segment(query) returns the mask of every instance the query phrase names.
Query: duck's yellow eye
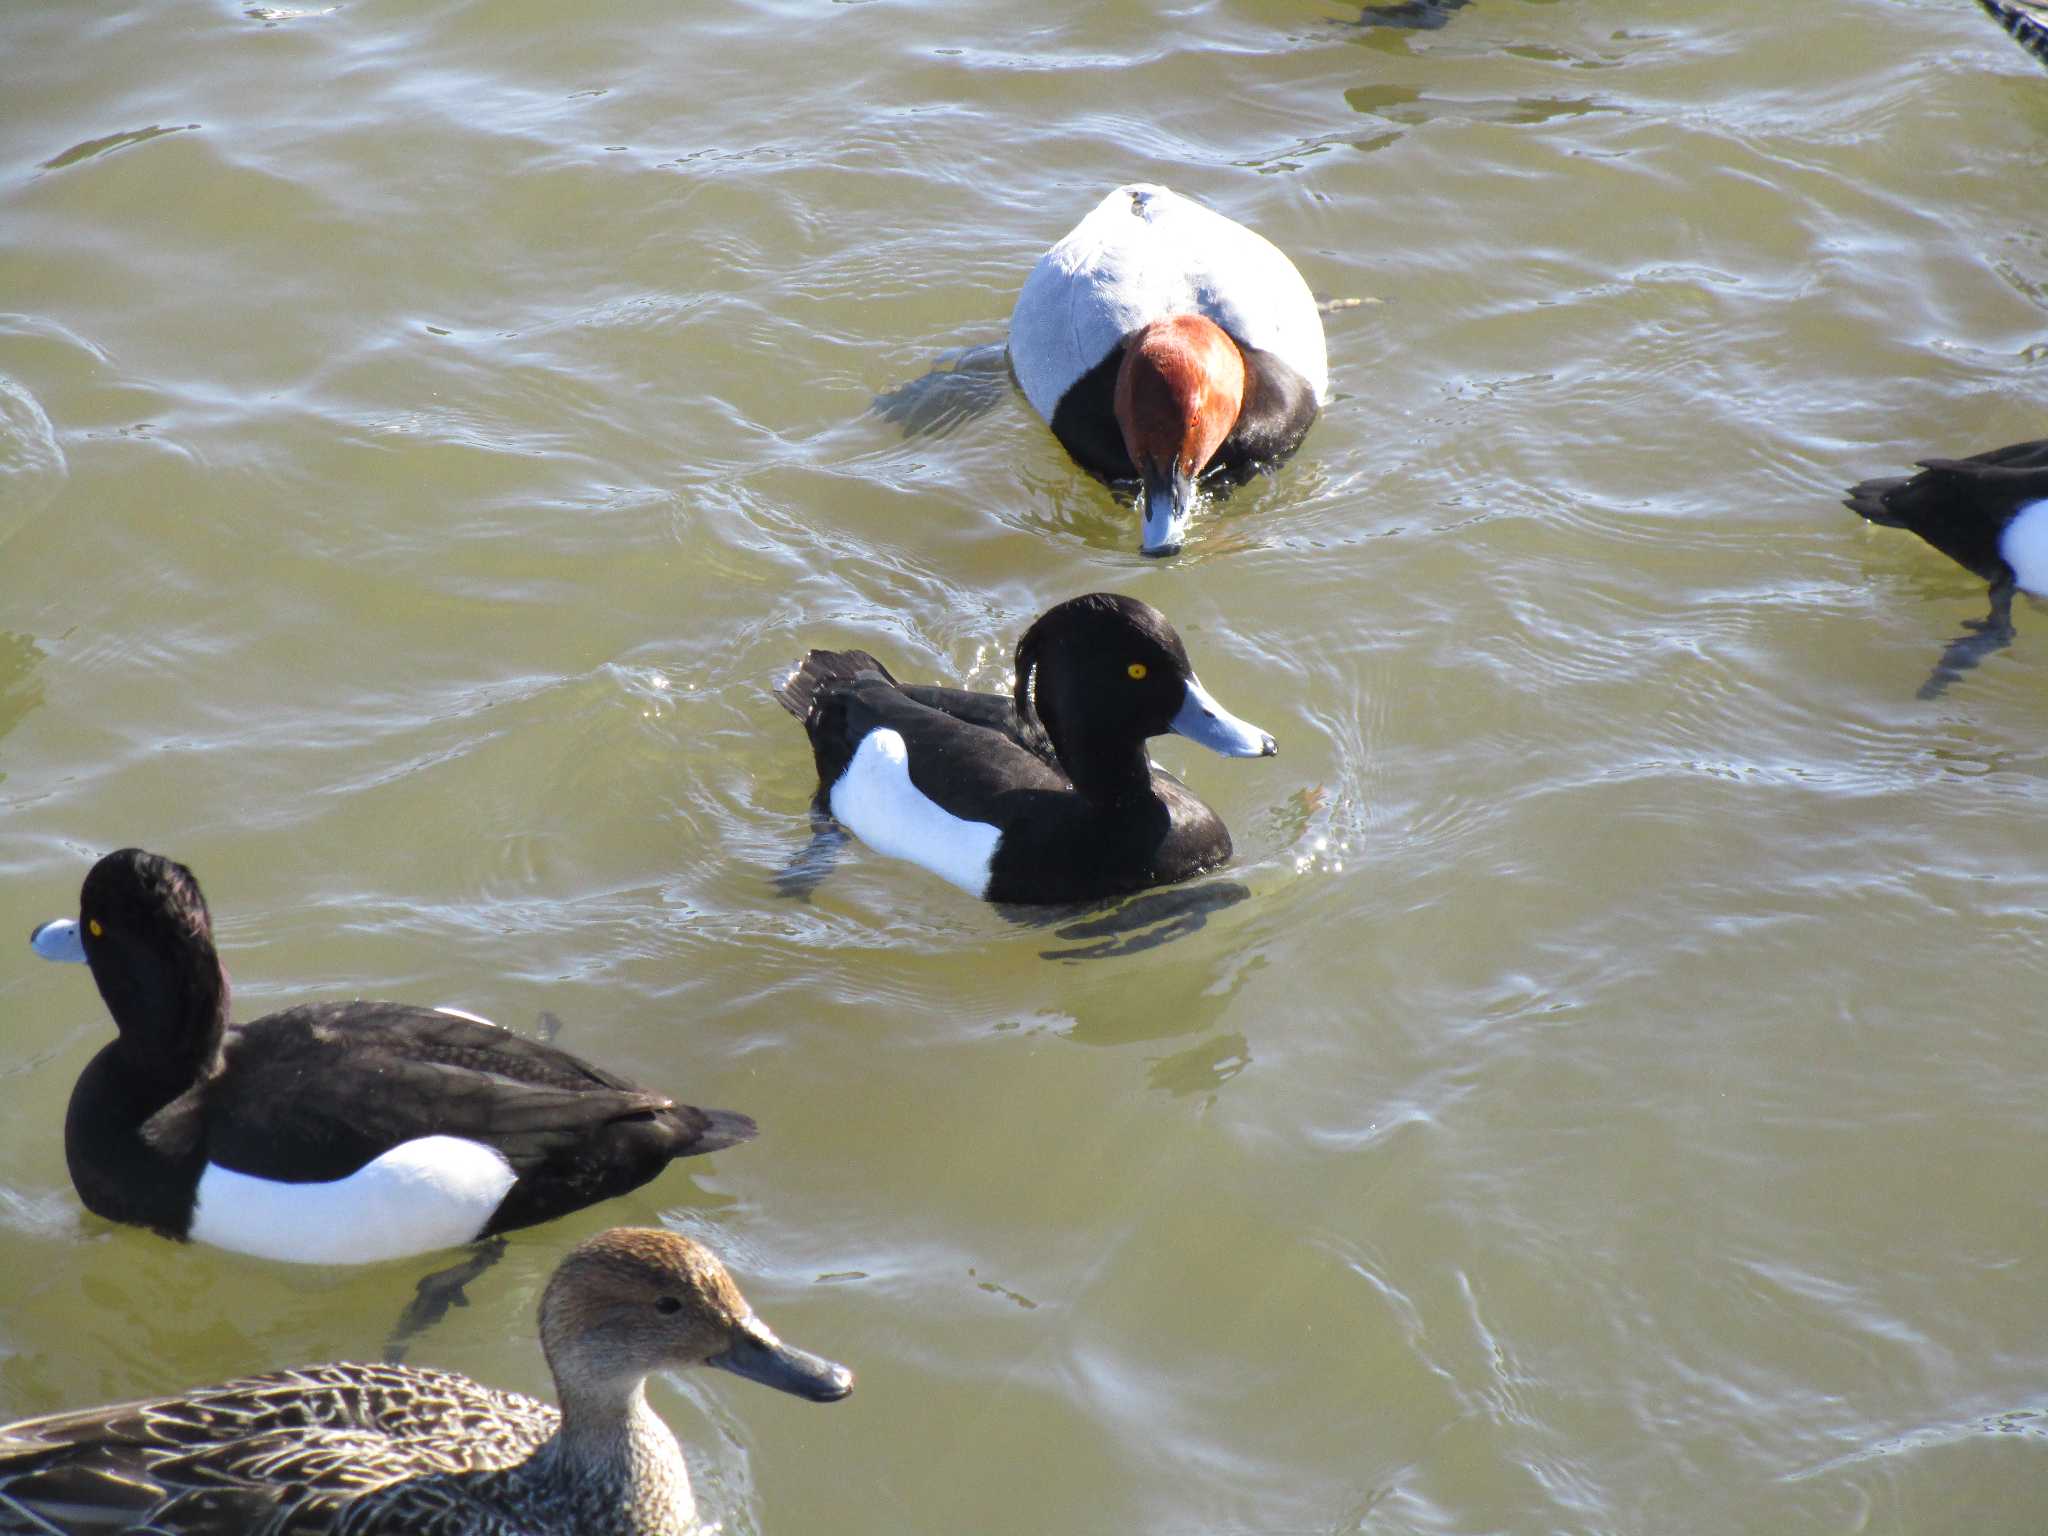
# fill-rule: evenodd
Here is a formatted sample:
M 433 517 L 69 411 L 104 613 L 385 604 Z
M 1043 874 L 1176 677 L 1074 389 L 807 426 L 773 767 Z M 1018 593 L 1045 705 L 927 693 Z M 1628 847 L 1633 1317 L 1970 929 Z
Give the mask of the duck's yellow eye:
M 96 938 L 103 936 L 104 929 L 98 919 L 89 919 L 87 925 L 89 933 Z
M 1132 662 L 1127 668 L 1127 675 L 1133 680 L 1143 680 L 1148 674 L 1148 667 L 1143 662 Z

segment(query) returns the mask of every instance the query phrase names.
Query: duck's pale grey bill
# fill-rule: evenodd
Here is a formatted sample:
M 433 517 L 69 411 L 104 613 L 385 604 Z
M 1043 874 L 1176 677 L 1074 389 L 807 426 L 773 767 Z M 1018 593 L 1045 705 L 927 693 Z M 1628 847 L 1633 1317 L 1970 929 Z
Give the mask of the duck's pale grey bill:
M 47 960 L 83 964 L 87 962 L 80 926 L 75 919 L 61 918 L 44 923 L 32 931 L 30 939 L 32 949 L 39 956 Z
M 1271 736 L 1227 711 L 1191 675 L 1186 684 L 1185 702 L 1170 724 L 1172 731 L 1226 756 L 1253 757 L 1277 755 L 1277 745 Z
M 853 1389 L 853 1373 L 846 1367 L 784 1344 L 755 1319 L 746 1332 L 724 1351 L 707 1359 L 705 1363 L 767 1386 L 814 1401 L 829 1402 L 845 1398 Z
M 1195 498 L 1194 479 L 1176 469 L 1169 477 L 1146 474 L 1143 495 L 1143 521 L 1141 553 L 1150 556 L 1163 556 L 1178 552 L 1185 543 L 1190 512 Z

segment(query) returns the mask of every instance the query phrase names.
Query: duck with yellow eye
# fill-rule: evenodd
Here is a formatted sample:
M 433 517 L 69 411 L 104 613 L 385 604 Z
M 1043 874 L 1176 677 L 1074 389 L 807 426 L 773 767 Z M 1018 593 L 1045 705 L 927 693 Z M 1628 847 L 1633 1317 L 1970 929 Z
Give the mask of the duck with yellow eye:
M 371 1263 L 469 1244 L 623 1195 L 657 1177 L 674 1159 L 728 1148 L 756 1134 L 748 1115 L 676 1102 L 544 1043 L 526 1039 L 461 1009 L 355 999 L 301 1005 L 239 1025 L 230 1022 L 230 983 L 213 940 L 210 910 L 193 871 L 166 856 L 128 847 L 98 859 L 79 888 L 78 915 L 42 923 L 29 938 L 38 956 L 88 965 L 117 1031 L 77 1078 L 64 1122 L 66 1161 L 83 1203 L 101 1217 L 253 1256 L 298 1263 Z
M 881 663 L 863 651 L 812 651 L 776 691 L 779 701 L 806 725 L 820 776 L 816 807 L 879 852 L 909 860 L 990 901 L 1044 903 L 1089 900 L 1184 880 L 1228 860 L 1233 844 L 1220 817 L 1146 757 L 1146 740 L 1177 733 L 1228 757 L 1266 757 L 1277 753 L 1273 737 L 1226 711 L 1198 681 L 1179 635 L 1158 609 L 1131 597 L 1097 592 L 1055 606 L 1029 627 L 1015 649 L 1015 686 L 1008 696 L 898 683 Z

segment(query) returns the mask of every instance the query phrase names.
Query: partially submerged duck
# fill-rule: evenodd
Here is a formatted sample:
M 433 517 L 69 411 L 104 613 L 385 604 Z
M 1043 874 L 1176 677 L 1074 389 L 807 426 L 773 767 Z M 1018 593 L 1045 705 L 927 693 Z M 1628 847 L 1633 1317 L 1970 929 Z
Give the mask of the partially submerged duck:
M 1272 756 L 1273 737 L 1230 714 L 1203 689 L 1171 624 L 1151 605 L 1119 594 L 1096 593 L 1061 603 L 1035 621 L 1015 648 L 1015 688 L 1009 696 L 901 684 L 869 653 L 813 651 L 777 690 L 777 699 L 806 726 L 820 777 L 819 805 L 863 842 L 885 854 L 905 858 L 990 901 L 1043 903 L 1088 900 L 1188 878 L 1228 859 L 1233 845 L 1219 816 L 1146 758 L 1145 741 L 1171 731 L 1229 757 Z
M 561 1408 L 452 1373 L 393 1365 L 329 1364 L 267 1374 L 153 1399 L 33 1419 L 0 1428 L 0 1532 L 292 1532 L 296 1536 L 678 1536 L 699 1529 L 687 1469 L 674 1435 L 646 1401 L 645 1380 L 652 1372 L 699 1365 L 716 1367 L 812 1401 L 839 1401 L 853 1389 L 847 1368 L 783 1344 L 755 1315 L 716 1256 L 691 1238 L 664 1231 L 619 1228 L 595 1236 L 571 1251 L 551 1277 L 539 1306 L 539 1333 Z
M 2048 65 L 2048 4 L 2040 0 L 1979 0 L 1982 7 L 2029 53 L 2044 65 Z
M 2048 595 L 2048 438 L 2010 445 L 1963 459 L 1923 459 L 1919 475 L 1863 481 L 1850 489 L 1844 504 L 1875 524 L 1907 529 L 1988 582 L 1991 605 L 1987 618 L 1967 624 L 1976 633 L 1953 644 L 1921 693 L 1930 696 L 1955 674 L 2012 641 L 2011 603 L 2016 589 L 2038 596 Z
M 81 1200 L 101 1217 L 247 1254 L 297 1262 L 362 1263 L 443 1249 L 550 1219 L 632 1190 L 656 1177 L 673 1159 L 728 1147 L 756 1133 L 749 1116 L 675 1102 L 554 1048 L 457 1010 L 362 1000 L 297 1007 L 238 1026 L 229 1024 L 229 984 L 213 943 L 209 909 L 190 869 L 133 847 L 102 857 L 83 881 L 78 918 L 42 924 L 30 938 L 41 956 L 87 963 L 119 1033 L 80 1074 L 64 1126 L 67 1161 Z
M 1320 311 L 1305 281 L 1285 254 L 1252 230 L 1160 185 L 1120 186 L 1041 258 L 1023 286 L 1010 323 L 1009 354 L 1015 374 L 1029 401 L 1079 465 L 1107 481 L 1142 484 L 1143 552 L 1162 556 L 1182 547 L 1198 482 L 1233 485 L 1287 457 L 1298 446 L 1328 395 L 1328 368 Z

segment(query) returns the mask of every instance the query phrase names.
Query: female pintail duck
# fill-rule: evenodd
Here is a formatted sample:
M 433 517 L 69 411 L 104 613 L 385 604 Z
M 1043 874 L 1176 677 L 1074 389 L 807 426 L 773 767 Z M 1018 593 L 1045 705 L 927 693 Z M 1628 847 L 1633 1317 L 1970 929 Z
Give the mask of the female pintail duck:
M 82 882 L 78 918 L 44 923 L 30 938 L 41 956 L 87 963 L 119 1033 L 83 1071 L 71 1095 L 64 1137 L 71 1176 L 84 1203 L 102 1217 L 260 1257 L 316 1263 L 366 1262 L 432 1251 L 551 1219 L 649 1182 L 675 1158 L 725 1148 L 756 1133 L 748 1116 L 675 1103 L 565 1053 L 459 1011 L 362 1000 L 301 1006 L 238 1026 L 228 1024 L 229 983 L 214 946 L 209 910 L 192 872 L 167 858 L 130 847 L 101 858 Z
M 909 859 L 988 901 L 1037 903 L 1088 900 L 1188 878 L 1229 858 L 1232 840 L 1217 815 L 1146 758 L 1146 739 L 1173 731 L 1229 757 L 1272 756 L 1274 738 L 1225 711 L 1199 684 L 1178 634 L 1159 611 L 1133 598 L 1099 592 L 1061 603 L 1036 620 L 1017 643 L 1012 696 L 900 684 L 868 653 L 813 651 L 777 690 L 777 698 L 806 726 L 820 775 L 819 805 L 851 832 L 879 852 Z
M 2040 0 L 1979 0 L 1982 7 L 2029 53 L 2044 64 L 2048 64 L 2048 4 Z
M 538 1329 L 561 1409 L 448 1372 L 387 1365 L 328 1364 L 246 1378 L 169 1397 L 34 1419 L 0 1428 L 0 1533 L 291 1532 L 299 1536 L 608 1536 L 652 1536 L 698 1530 L 687 1468 L 674 1435 L 646 1401 L 644 1380 L 655 1371 L 707 1364 L 816 1402 L 837 1401 L 853 1390 L 847 1368 L 785 1345 L 755 1315 L 715 1255 L 687 1236 L 621 1227 L 590 1238 L 565 1258 L 543 1291 Z
M 1182 547 L 1198 480 L 1237 484 L 1296 449 L 1327 397 L 1328 372 L 1321 312 L 1304 280 L 1285 254 L 1251 229 L 1159 185 L 1120 186 L 1040 259 L 1021 290 L 1010 324 L 1009 351 L 1013 370 L 1027 398 L 1079 465 L 1109 482 L 1141 481 L 1143 496 L 1142 552 L 1163 556 Z
M 1867 480 L 1851 488 L 1844 503 L 1873 523 L 1909 530 L 1990 583 L 1991 607 L 1986 619 L 1968 624 L 1977 635 L 1955 643 L 1934 676 L 1943 680 L 2012 640 L 2011 605 L 2016 588 L 2037 596 L 2048 595 L 2048 438 L 2011 445 L 1962 459 L 1925 459 L 1917 476 Z M 1923 695 L 1940 690 L 1932 678 Z

